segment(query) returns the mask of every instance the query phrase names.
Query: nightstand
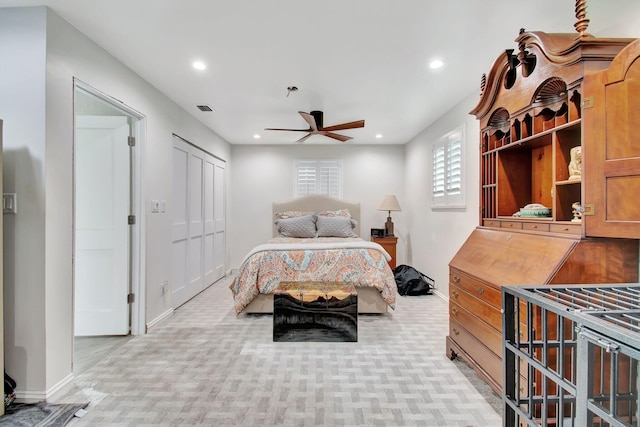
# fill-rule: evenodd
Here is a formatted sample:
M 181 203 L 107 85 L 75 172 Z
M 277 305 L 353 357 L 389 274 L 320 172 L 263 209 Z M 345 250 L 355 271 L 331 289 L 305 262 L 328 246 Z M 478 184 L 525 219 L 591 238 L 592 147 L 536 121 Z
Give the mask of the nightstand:
M 396 254 L 397 236 L 391 236 L 379 237 L 371 236 L 371 241 L 379 244 L 388 252 L 392 259 L 388 262 L 391 269 L 394 269 L 396 266 Z

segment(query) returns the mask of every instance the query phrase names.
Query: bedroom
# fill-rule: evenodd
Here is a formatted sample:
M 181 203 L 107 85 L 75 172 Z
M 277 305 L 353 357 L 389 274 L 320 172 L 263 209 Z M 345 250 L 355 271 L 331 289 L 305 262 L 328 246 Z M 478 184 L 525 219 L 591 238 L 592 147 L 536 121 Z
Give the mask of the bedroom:
M 36 397 L 48 394 L 69 376 L 71 363 L 69 331 L 71 327 L 70 287 L 71 279 L 71 238 L 67 230 L 70 224 L 72 200 L 68 184 L 71 179 L 70 151 L 66 144 L 73 132 L 69 126 L 56 127 L 55 123 L 71 123 L 71 96 L 65 89 L 72 72 L 63 75 L 64 83 L 59 83 L 53 76 L 45 77 L 45 51 L 54 59 L 70 63 L 79 76 L 105 92 L 137 108 L 149 117 L 148 139 L 154 148 L 147 151 L 148 199 L 170 200 L 170 178 L 165 170 L 170 161 L 170 150 L 160 147 L 173 132 L 196 142 L 209 151 L 229 161 L 229 188 L 227 193 L 229 225 L 228 267 L 235 268 L 248 248 L 268 237 L 268 218 L 256 219 L 246 205 L 268 213 L 271 201 L 290 199 L 292 190 L 290 167 L 295 158 L 326 158 L 326 146 L 276 146 L 262 147 L 228 144 L 157 91 L 116 60 L 54 14 L 48 16 L 41 12 L 21 16 L 36 34 L 20 41 L 22 49 L 33 53 L 39 69 L 5 67 L 1 72 L 38 82 L 38 87 L 15 87 L 11 100 L 0 96 L 0 111 L 5 124 L 4 143 L 21 167 L 6 171 L 5 185 L 16 185 L 8 190 L 24 194 L 26 181 L 35 180 L 39 196 L 33 201 L 20 201 L 26 213 L 33 207 L 34 216 L 13 224 L 14 219 L 6 219 L 5 239 L 12 238 L 9 247 L 16 248 L 15 258 L 5 252 L 5 287 L 15 287 L 7 291 L 17 306 L 8 339 L 7 364 L 20 372 L 19 381 Z M 435 278 L 442 292 L 446 295 L 446 264 L 477 222 L 477 172 L 476 145 L 478 124 L 468 113 L 477 100 L 477 93 L 468 93 L 426 129 L 405 145 L 359 146 L 332 147 L 330 157 L 343 159 L 345 170 L 344 199 L 362 202 L 362 230 L 383 226 L 386 214 L 375 209 L 385 194 L 397 194 L 403 211 L 392 214 L 399 238 L 398 258 Z M 428 178 L 424 163 L 430 158 L 429 143 L 464 122 L 467 131 L 467 210 L 432 212 L 429 203 Z M 150 297 L 145 320 L 149 323 L 166 313 L 169 308 L 160 296 L 159 286 L 169 276 L 170 252 L 167 248 L 170 237 L 161 230 L 168 228 L 168 219 L 150 215 L 147 236 L 147 280 Z M 633 29 L 638 27 L 638 15 L 619 16 L 621 24 L 606 29 L 606 36 L 634 36 Z M 17 116 L 22 121 L 18 133 L 9 122 Z M 244 180 L 248 173 L 257 171 L 260 179 Z M 92 64 L 75 58 L 74 54 L 91 59 Z M 38 266 L 29 274 L 29 260 Z M 15 99 L 23 99 L 16 114 Z M 16 226 L 14 236 L 8 237 L 11 226 Z M 544 30 L 545 22 L 535 26 Z M 592 16 L 594 28 L 598 17 Z M 512 37 L 500 43 L 511 43 Z M 46 49 L 42 42 L 48 37 Z

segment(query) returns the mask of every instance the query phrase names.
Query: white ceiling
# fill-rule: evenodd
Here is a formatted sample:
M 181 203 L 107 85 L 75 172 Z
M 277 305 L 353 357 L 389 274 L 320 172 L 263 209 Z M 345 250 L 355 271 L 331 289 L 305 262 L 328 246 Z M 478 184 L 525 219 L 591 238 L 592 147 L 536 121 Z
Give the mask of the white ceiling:
M 0 7 L 47 5 L 231 144 L 291 144 L 304 134 L 293 132 L 263 131 L 265 127 L 295 128 L 302 129 L 308 127 L 297 111 L 323 110 L 325 127 L 364 118 L 365 128 L 338 132 L 355 138 L 347 144 L 404 144 L 467 95 L 479 90 L 480 79 L 503 49 L 516 47 L 513 42 L 521 28 L 551 32 L 574 32 L 574 0 L 564 0 L 270 0 L 0 0 Z M 588 4 L 589 32 L 598 36 L 640 36 L 640 0 L 590 0 Z M 322 136 L 312 136 L 304 144 L 343 144 Z M 444 59 L 445 67 L 435 72 L 427 66 L 436 57 Z M 197 59 L 209 66 L 205 71 L 195 71 L 191 65 Z M 211 106 L 216 112 L 206 114 L 195 107 L 204 104 Z M 287 97 L 287 86 L 295 86 L 300 89 Z

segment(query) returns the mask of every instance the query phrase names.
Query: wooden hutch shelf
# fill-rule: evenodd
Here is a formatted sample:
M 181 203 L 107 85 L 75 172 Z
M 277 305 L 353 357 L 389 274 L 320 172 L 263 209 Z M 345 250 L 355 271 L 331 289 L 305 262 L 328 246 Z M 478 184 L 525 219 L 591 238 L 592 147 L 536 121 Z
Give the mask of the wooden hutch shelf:
M 635 202 L 619 193 L 624 183 L 611 171 L 613 183 L 609 188 L 601 183 L 608 168 L 596 166 L 591 156 L 597 154 L 603 159 L 608 156 L 598 147 L 605 138 L 604 128 L 619 127 L 612 122 L 623 117 L 632 124 L 632 114 L 621 114 L 617 105 L 616 116 L 607 114 L 606 109 L 616 105 L 616 96 L 626 96 L 624 106 L 633 101 L 638 112 L 640 88 L 636 82 L 634 97 L 627 96 L 623 90 L 612 89 L 607 93 L 606 102 L 596 100 L 607 77 L 589 80 L 588 76 L 605 72 L 618 53 L 634 40 L 598 38 L 587 35 L 583 16 L 585 0 L 577 0 L 578 34 L 550 34 L 522 30 L 515 40 L 516 48 L 507 50 L 496 59 L 489 74 L 482 78 L 480 101 L 471 112 L 480 122 L 480 223 L 450 262 L 449 292 L 450 302 L 450 327 L 445 350 L 450 358 L 461 356 L 500 394 L 502 385 L 502 347 L 501 286 L 506 285 L 527 285 L 637 282 L 640 227 L 640 208 L 627 207 Z M 634 219 L 637 227 L 630 233 L 590 233 L 589 224 L 607 222 L 601 218 L 613 211 L 626 220 Z M 530 218 L 520 216 L 520 209 L 529 204 L 543 205 L 551 210 L 549 216 Z M 640 155 L 640 148 L 615 150 L 621 159 Z M 631 145 L 631 139 L 609 131 L 609 139 Z M 640 191 L 640 163 L 639 161 L 631 187 Z M 582 166 L 572 160 L 572 150 L 584 152 Z M 599 193 L 604 188 L 612 191 L 608 199 Z M 576 202 L 583 218 L 576 217 Z

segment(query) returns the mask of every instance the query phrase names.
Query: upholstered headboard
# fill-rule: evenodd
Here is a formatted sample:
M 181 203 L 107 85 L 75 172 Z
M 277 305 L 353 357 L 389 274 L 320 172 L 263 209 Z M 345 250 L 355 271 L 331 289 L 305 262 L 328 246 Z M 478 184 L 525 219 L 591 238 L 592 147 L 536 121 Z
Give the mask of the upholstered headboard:
M 295 211 L 318 212 L 328 210 L 348 209 L 351 214 L 351 217 L 357 221 L 354 232 L 357 236 L 360 236 L 360 203 L 349 202 L 331 197 L 320 195 L 311 195 L 284 202 L 274 202 L 272 213 L 272 236 L 277 236 L 277 229 L 275 225 L 276 213 L 295 210 Z

